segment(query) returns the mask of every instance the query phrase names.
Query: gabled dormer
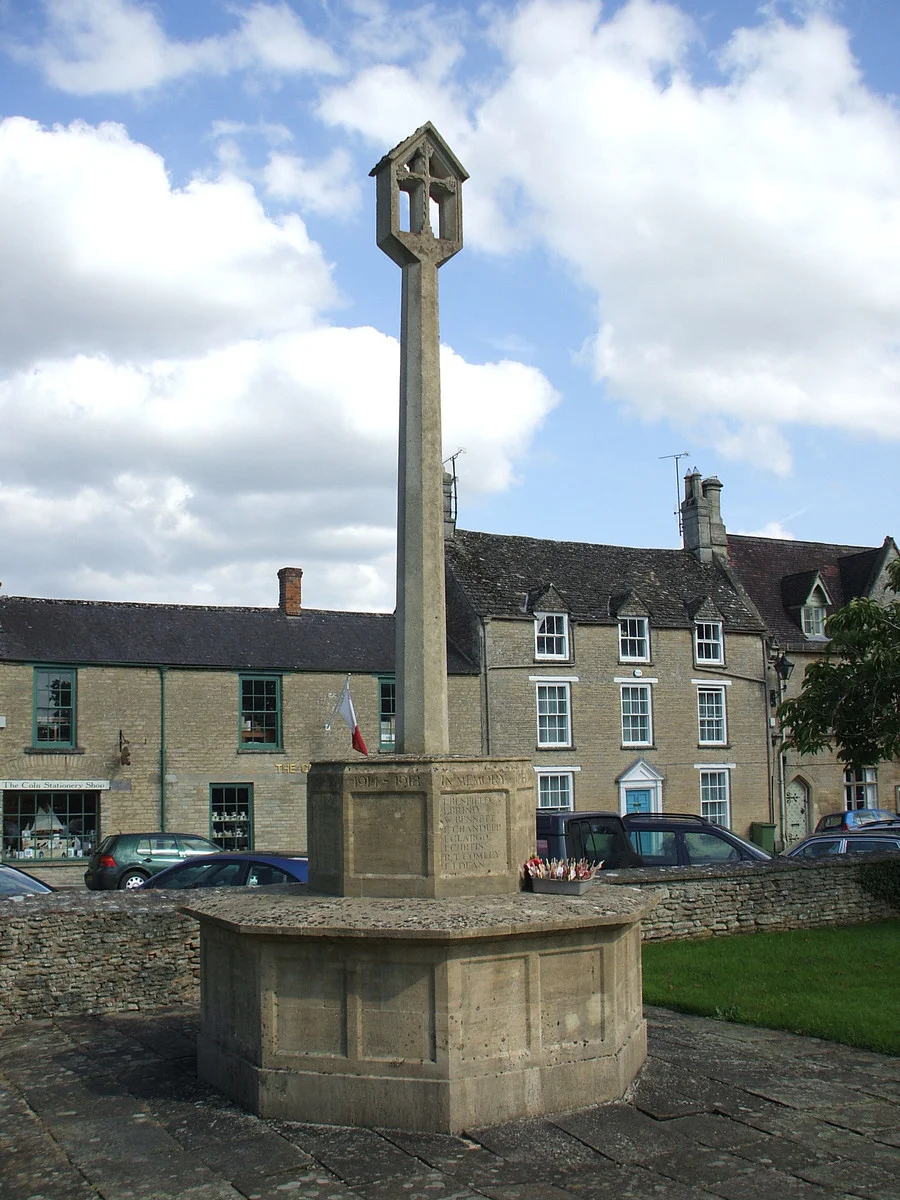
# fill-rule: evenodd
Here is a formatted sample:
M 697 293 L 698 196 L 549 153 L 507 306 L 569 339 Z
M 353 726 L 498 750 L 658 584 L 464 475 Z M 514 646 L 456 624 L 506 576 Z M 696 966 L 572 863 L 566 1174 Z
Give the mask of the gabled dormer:
M 567 604 L 553 584 L 537 586 L 526 593 L 524 608 L 533 615 L 535 634 L 534 653 L 536 661 L 568 661 L 571 657 L 571 640 Z
M 650 609 L 635 591 L 631 590 L 618 596 L 612 597 L 610 604 L 611 612 L 618 620 L 618 656 L 620 662 L 635 662 L 648 663 L 651 658 L 650 623 Z
M 723 615 L 709 596 L 697 598 L 686 606 L 693 623 L 693 637 L 694 661 L 696 666 L 722 666 L 725 662 L 724 629 Z
M 825 624 L 829 611 L 835 607 L 821 570 L 811 570 L 784 577 L 781 582 L 782 601 L 791 618 L 799 627 L 808 640 L 825 640 Z

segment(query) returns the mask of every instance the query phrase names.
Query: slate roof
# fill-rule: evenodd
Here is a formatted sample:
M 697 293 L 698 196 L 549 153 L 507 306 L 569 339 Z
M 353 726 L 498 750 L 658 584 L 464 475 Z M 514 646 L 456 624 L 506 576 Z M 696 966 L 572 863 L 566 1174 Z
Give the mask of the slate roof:
M 803 604 L 817 574 L 821 577 L 832 603 L 828 611 L 842 606 L 852 599 L 869 593 L 887 557 L 891 543 L 890 537 L 878 548 L 733 535 L 727 535 L 729 562 L 779 644 L 813 650 L 822 649 L 823 644 L 806 640 L 796 620 L 787 609 Z
M 279 609 L 79 601 L 0 596 L 0 660 L 26 662 L 151 665 L 227 669 L 369 673 L 394 671 L 395 625 L 393 614 L 308 610 L 289 618 Z M 477 667 L 452 646 L 448 650 L 448 667 L 452 674 L 477 672 Z
M 762 632 L 763 623 L 726 568 L 717 562 L 702 564 L 692 553 L 681 550 L 645 549 L 550 540 L 458 530 L 447 548 L 447 565 L 479 615 L 521 617 L 527 612 L 526 599 L 553 585 L 574 621 L 615 624 L 617 604 L 634 593 L 644 603 L 654 624 L 664 627 L 689 628 L 698 603 L 708 596 L 729 629 Z

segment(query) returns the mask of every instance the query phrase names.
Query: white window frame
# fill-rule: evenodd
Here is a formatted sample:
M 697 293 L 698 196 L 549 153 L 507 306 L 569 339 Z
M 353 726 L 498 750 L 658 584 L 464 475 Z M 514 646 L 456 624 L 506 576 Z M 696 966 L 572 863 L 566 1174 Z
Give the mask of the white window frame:
M 571 688 L 569 681 L 542 679 L 536 685 L 537 746 L 541 749 L 567 748 L 572 746 Z M 542 740 L 542 717 L 561 717 L 565 717 L 565 740 Z M 552 688 L 556 693 L 555 702 L 563 701 L 564 711 L 552 713 L 546 707 L 551 698 L 549 694 Z M 543 703 L 545 711 L 541 711 Z
M 620 706 L 622 747 L 648 747 L 653 745 L 653 711 L 652 688 L 648 682 L 643 680 L 639 682 L 634 680 L 620 684 Z M 636 715 L 631 713 L 626 714 L 626 691 L 643 692 L 646 699 L 646 725 L 647 735 L 646 739 L 631 739 L 626 737 L 626 715 L 630 717 Z M 631 699 L 629 703 L 635 702 Z
M 619 662 L 650 662 L 650 639 L 649 618 L 643 617 L 621 617 L 618 622 L 619 650 Z M 625 645 L 629 642 L 643 642 L 644 652 L 636 654 L 626 653 Z M 632 623 L 640 628 L 640 632 L 633 632 L 628 628 Z
M 827 613 L 825 605 L 806 604 L 801 609 L 802 627 L 804 636 L 810 639 L 822 639 L 826 638 L 825 629 L 825 624 Z
M 698 736 L 698 744 L 704 746 L 713 745 L 722 746 L 727 745 L 728 738 L 727 717 L 727 690 L 725 684 L 701 682 L 697 686 Z M 704 716 L 702 698 L 704 693 L 718 695 L 721 711 L 721 718 Z M 704 736 L 704 721 L 708 723 L 715 721 L 721 725 L 721 737 L 714 737 Z
M 719 621 L 697 621 L 694 625 L 694 657 L 696 665 L 715 664 L 723 664 L 725 660 L 723 623 Z M 700 654 L 701 647 L 710 648 L 716 647 L 719 654 L 715 657 Z M 713 630 L 717 631 L 714 638 L 705 633 L 701 637 L 701 631 Z
M 699 779 L 700 795 L 700 815 L 721 827 L 731 829 L 731 798 L 730 789 L 732 764 L 695 764 L 700 773 Z M 723 794 L 717 794 L 715 798 L 711 798 L 708 792 L 704 795 L 705 790 L 711 786 L 709 781 L 712 776 L 717 776 L 724 781 Z M 719 820 L 718 815 L 724 815 L 724 820 Z M 717 782 L 715 788 L 721 787 L 721 783 Z
M 535 647 L 534 652 L 536 660 L 568 660 L 570 656 L 568 614 L 559 612 L 535 612 Z M 562 640 L 562 650 L 554 651 L 539 648 L 542 637 L 548 640 Z M 561 631 L 548 632 L 547 625 L 551 623 L 561 622 Z
M 849 811 L 858 808 L 878 808 L 877 779 L 877 770 L 874 766 L 864 768 L 845 768 L 843 773 L 844 803 L 845 809 Z M 865 802 L 860 805 L 856 802 L 860 791 Z
M 574 811 L 574 775 L 581 770 L 580 766 L 567 766 L 560 768 L 535 768 L 537 779 L 537 807 L 539 811 Z M 542 803 L 542 784 L 553 779 L 566 780 L 567 804 L 548 804 Z

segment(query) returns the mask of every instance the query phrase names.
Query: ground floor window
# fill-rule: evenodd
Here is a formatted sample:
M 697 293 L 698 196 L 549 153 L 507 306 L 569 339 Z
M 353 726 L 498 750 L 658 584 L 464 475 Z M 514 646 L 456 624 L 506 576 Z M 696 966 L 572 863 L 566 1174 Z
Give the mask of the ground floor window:
M 210 839 L 224 850 L 248 850 L 253 848 L 253 784 L 210 784 Z
M 3 858 L 37 860 L 89 857 L 96 843 L 100 816 L 98 791 L 21 791 L 9 790 L 3 792 Z
M 572 810 L 573 806 L 573 772 L 539 772 L 537 777 L 538 785 L 538 809 Z
M 729 827 L 729 770 L 700 770 L 701 816 L 723 827 Z
M 844 797 L 846 810 L 877 807 L 877 788 L 876 769 L 871 767 L 858 769 L 848 768 L 844 771 Z

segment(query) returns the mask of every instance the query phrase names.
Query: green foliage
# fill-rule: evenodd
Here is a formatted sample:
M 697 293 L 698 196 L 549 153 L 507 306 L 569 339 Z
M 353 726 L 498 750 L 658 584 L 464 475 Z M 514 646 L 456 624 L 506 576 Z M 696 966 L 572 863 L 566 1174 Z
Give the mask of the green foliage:
M 896 1018 L 896 998 L 900 984 L 900 919 L 861 925 L 727 936 L 704 939 L 645 943 L 642 950 L 644 1002 L 748 1025 L 780 1029 L 894 1055 L 900 1054 L 900 1030 Z
M 873 896 L 900 911 L 900 858 L 859 864 L 860 882 L 863 889 Z
M 786 734 L 785 746 L 807 756 L 833 747 L 838 758 L 849 767 L 860 768 L 900 757 L 900 599 L 885 605 L 860 597 L 830 615 L 825 627 L 830 640 L 823 659 L 807 667 L 800 696 L 782 703 L 778 711 Z M 888 565 L 891 590 L 900 594 L 900 558 Z

